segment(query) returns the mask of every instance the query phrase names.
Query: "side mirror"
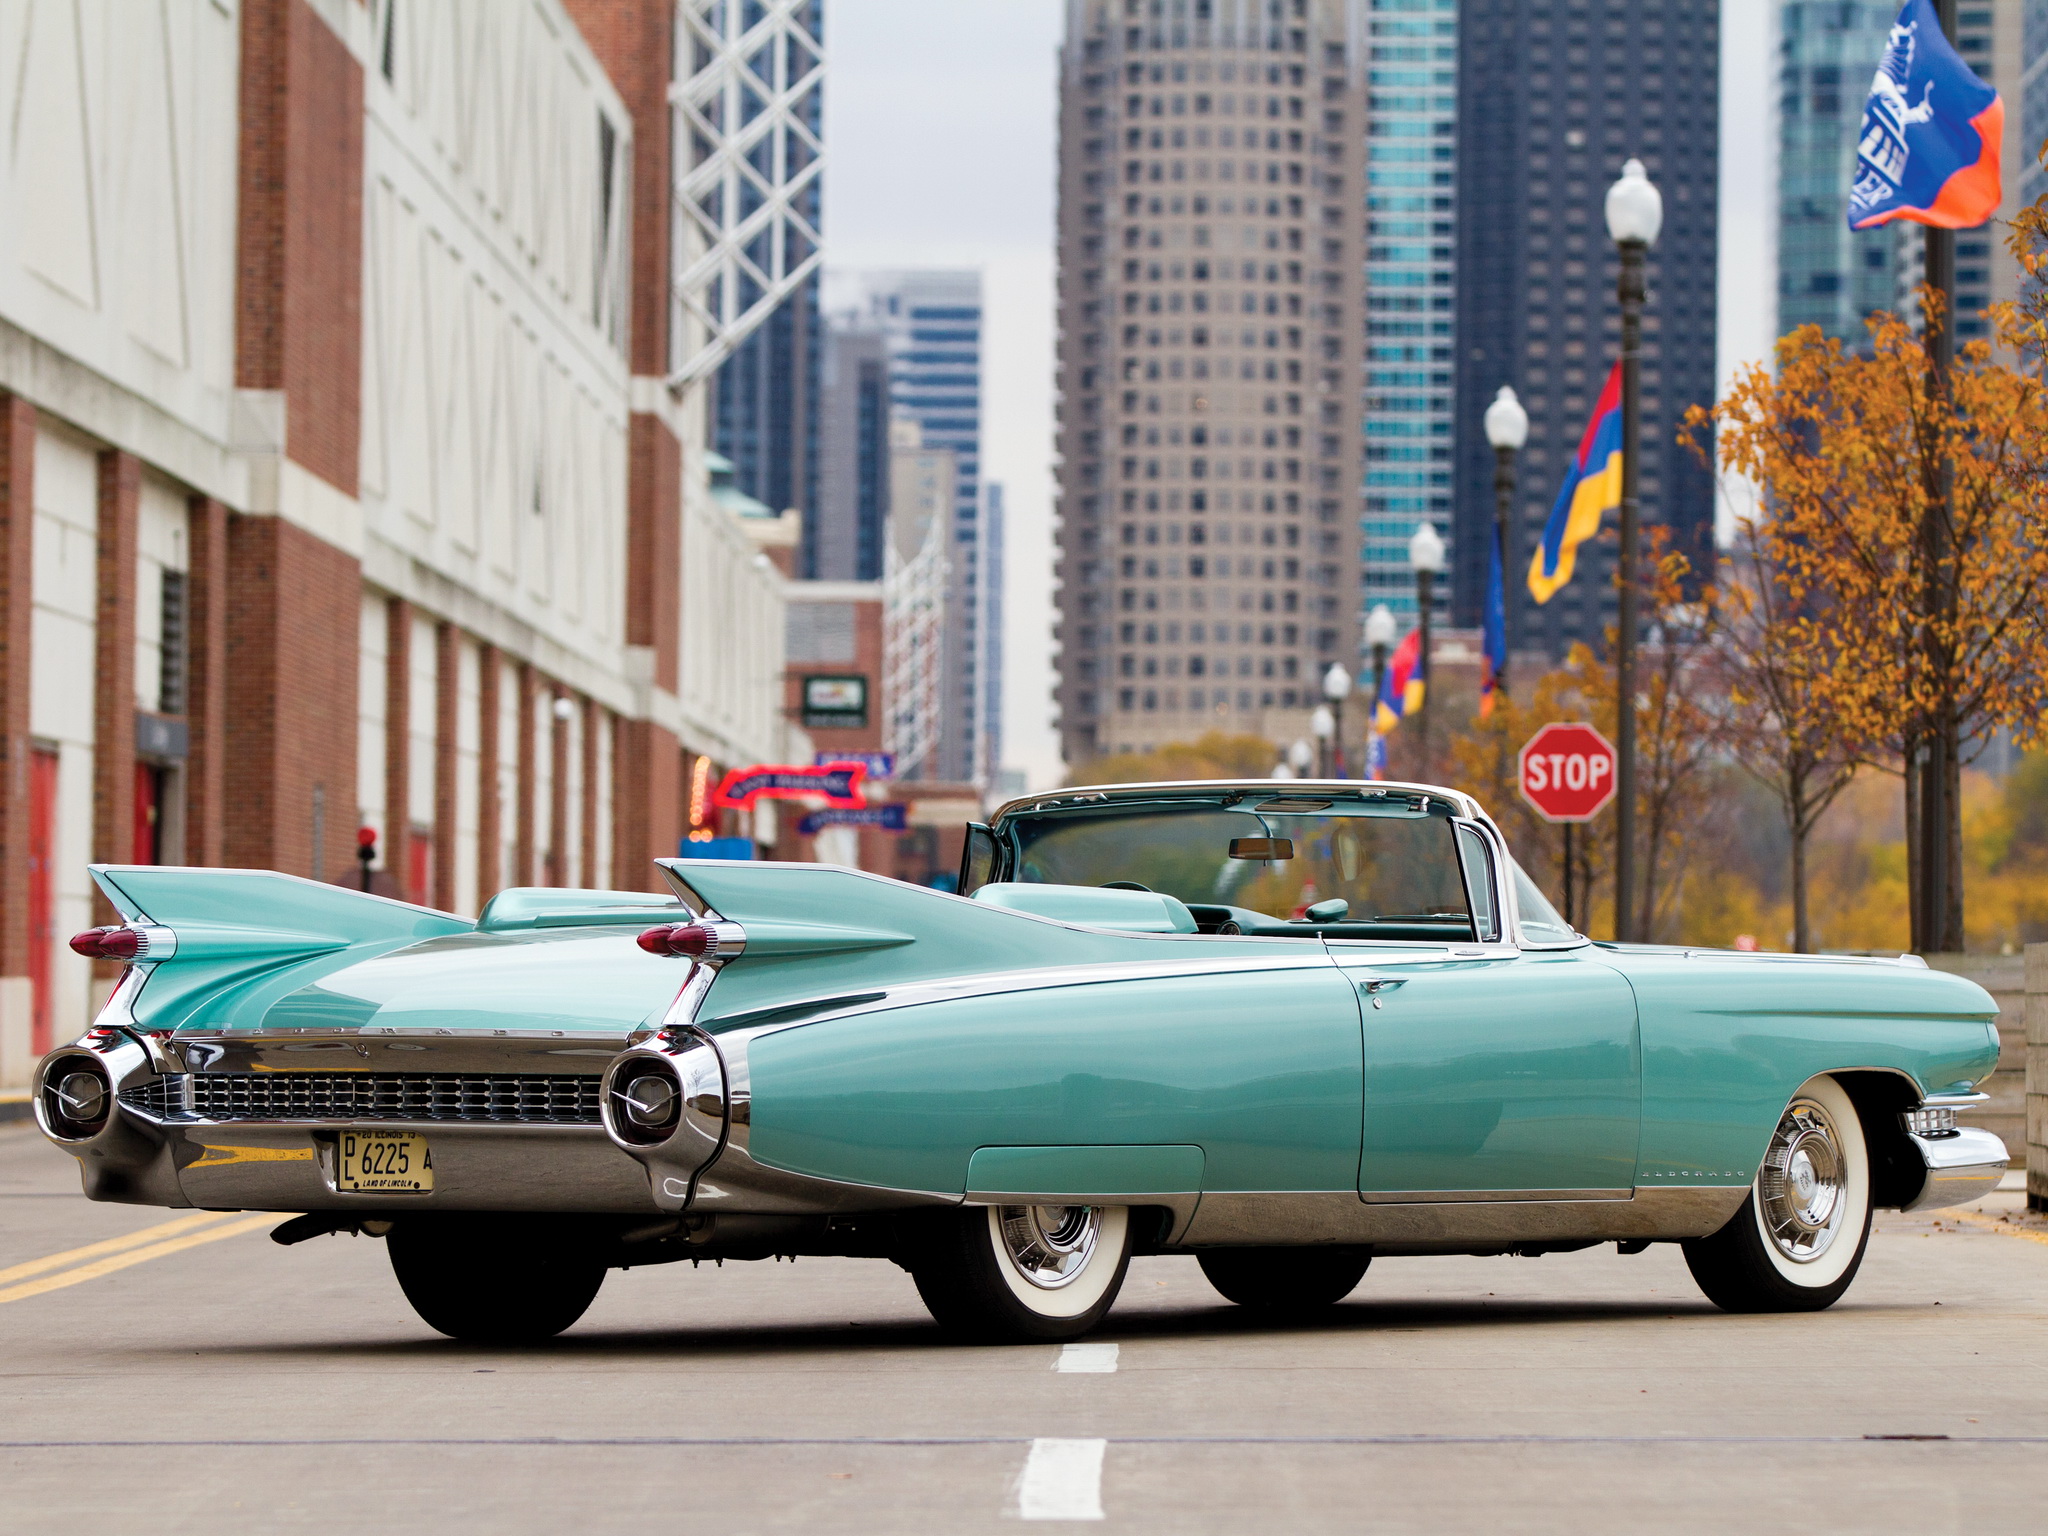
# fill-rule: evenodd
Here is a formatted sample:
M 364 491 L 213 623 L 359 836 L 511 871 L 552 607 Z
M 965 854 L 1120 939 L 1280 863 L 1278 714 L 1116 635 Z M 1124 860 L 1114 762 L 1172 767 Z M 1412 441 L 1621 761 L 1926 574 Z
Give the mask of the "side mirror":
M 999 848 L 992 830 L 985 824 L 969 823 L 966 828 L 957 888 L 958 895 L 968 896 L 995 878 Z

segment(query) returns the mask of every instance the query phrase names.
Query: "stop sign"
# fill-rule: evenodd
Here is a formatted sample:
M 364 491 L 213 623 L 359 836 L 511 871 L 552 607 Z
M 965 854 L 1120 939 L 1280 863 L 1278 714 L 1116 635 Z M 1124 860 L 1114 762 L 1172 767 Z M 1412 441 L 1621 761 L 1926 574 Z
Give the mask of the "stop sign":
M 1520 793 L 1548 821 L 1573 823 L 1590 821 L 1615 796 L 1615 749 L 1590 725 L 1579 723 L 1552 723 L 1541 728 L 1522 749 L 1519 758 Z

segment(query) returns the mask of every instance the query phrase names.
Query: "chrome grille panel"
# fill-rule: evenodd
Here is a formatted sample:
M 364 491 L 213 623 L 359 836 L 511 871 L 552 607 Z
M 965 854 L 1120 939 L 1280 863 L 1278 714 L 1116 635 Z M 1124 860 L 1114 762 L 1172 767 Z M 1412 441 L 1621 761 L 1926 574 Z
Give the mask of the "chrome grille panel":
M 432 1121 L 598 1125 L 601 1078 L 597 1075 L 271 1072 L 261 1073 L 208 1072 L 175 1074 L 121 1092 L 122 1103 L 153 1118 L 169 1122 L 286 1121 Z

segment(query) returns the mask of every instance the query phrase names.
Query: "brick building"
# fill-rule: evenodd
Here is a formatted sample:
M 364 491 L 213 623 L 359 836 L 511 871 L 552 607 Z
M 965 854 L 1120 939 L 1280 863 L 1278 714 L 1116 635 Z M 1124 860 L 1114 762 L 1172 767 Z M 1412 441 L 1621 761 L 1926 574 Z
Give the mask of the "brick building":
M 0 1083 L 88 1016 L 98 981 L 62 938 L 107 917 L 84 871 L 90 861 L 255 865 L 334 882 L 357 879 L 357 828 L 375 833 L 378 890 L 464 912 L 507 884 L 655 885 L 651 858 L 675 852 L 691 813 L 688 788 L 726 765 L 810 754 L 783 710 L 783 519 L 752 526 L 710 494 L 703 380 L 677 361 L 706 353 L 703 325 L 671 279 L 703 236 L 674 218 L 672 63 L 703 55 L 677 33 L 695 13 L 668 0 L 503 0 L 471 9 L 362 0 L 238 0 L 165 8 L 112 8 L 57 0 L 16 13 L 0 95 L 16 151 L 0 173 Z M 772 812 L 722 828 L 800 852 Z

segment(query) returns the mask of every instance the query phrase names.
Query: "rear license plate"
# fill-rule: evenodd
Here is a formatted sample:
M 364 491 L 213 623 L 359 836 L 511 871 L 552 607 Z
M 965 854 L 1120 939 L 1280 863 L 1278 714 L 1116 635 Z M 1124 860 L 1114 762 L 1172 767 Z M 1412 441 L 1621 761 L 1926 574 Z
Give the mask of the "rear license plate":
M 414 1133 L 369 1133 L 346 1131 L 340 1133 L 336 1186 L 339 1190 L 357 1192 L 430 1192 L 434 1186 L 431 1159 L 425 1136 Z

